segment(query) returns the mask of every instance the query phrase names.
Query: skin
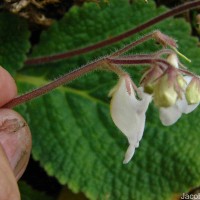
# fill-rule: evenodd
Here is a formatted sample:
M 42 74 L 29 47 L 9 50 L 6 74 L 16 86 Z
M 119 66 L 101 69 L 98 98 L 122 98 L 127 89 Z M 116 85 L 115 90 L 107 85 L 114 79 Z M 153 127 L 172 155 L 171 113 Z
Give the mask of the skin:
M 27 165 L 30 156 L 31 146 L 31 134 L 28 126 L 23 118 L 16 112 L 10 109 L 6 109 L 0 108 L 0 200 L 20 200 L 20 195 L 17 183 L 17 181 L 22 175 Z M 1 107 L 12 99 L 17 95 L 17 88 L 14 80 L 8 72 L 0 66 L 0 107 Z
M 0 92 L 1 90 L 0 97 L 0 107 L 1 107 L 12 99 L 17 95 L 17 89 L 14 79 L 12 77 L 4 68 L 0 67 Z
M 0 199 L 3 200 L 12 200 L 10 199 L 16 200 L 20 200 L 20 194 L 18 188 L 16 179 L 10 165 L 6 155 L 1 145 L 0 148 L 0 184 Z

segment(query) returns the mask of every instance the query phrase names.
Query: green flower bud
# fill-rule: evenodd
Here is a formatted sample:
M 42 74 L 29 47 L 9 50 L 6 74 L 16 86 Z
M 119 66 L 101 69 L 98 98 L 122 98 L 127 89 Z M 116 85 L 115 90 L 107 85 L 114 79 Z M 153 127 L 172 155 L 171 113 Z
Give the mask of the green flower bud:
M 186 89 L 186 93 L 185 93 L 188 104 L 195 104 L 200 102 L 200 80 L 197 78 L 193 78 Z
M 153 96 L 155 104 L 160 107 L 168 107 L 174 105 L 177 99 L 178 95 L 174 88 L 174 84 L 169 81 L 169 77 L 168 74 L 166 74 L 160 78 L 157 82 L 154 88 L 154 96 Z

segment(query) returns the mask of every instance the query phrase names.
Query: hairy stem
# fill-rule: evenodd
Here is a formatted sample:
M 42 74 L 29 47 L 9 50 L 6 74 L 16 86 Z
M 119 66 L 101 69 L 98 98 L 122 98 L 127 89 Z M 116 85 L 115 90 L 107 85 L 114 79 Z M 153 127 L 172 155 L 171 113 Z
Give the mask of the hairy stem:
M 135 41 L 121 49 L 116 52 L 110 55 L 114 57 L 115 57 L 120 55 L 126 52 L 132 48 L 150 39 L 152 39 L 156 31 L 154 32 L 153 32 L 149 34 L 148 34 L 141 38 L 136 41 Z
M 192 1 L 176 7 L 152 19 L 132 29 L 112 38 L 105 40 L 102 41 L 93 45 L 88 46 L 83 48 L 77 49 L 67 52 L 54 55 L 41 57 L 28 59 L 25 63 L 27 65 L 33 65 L 45 63 L 52 62 L 59 60 L 65 59 L 82 54 L 107 46 L 120 41 L 133 35 L 167 18 L 177 15 L 186 11 L 189 10 L 200 7 L 200 1 L 198 0 L 196 1 Z
M 126 73 L 116 66 L 112 65 L 114 64 L 133 65 L 144 64 L 148 64 L 148 65 L 156 62 L 159 63 L 163 64 L 167 66 L 171 66 L 168 62 L 163 59 L 146 58 L 144 59 L 143 57 L 139 58 L 128 59 L 118 58 L 110 58 L 106 57 L 99 60 L 79 68 L 69 73 L 68 73 L 61 77 L 41 87 L 30 92 L 24 94 L 13 99 L 2 107 L 5 108 L 11 108 L 43 95 L 62 85 L 66 84 L 78 78 L 79 77 L 84 75 L 97 69 L 98 68 L 102 68 L 102 66 L 104 66 L 109 69 L 113 71 L 119 75 L 123 75 Z
M 60 77 L 57 79 L 41 87 L 30 92 L 24 94 L 13 99 L 2 107 L 5 108 L 12 108 L 16 106 L 24 103 L 32 99 L 36 98 L 45 94 L 62 85 L 70 82 L 75 79 L 95 70 L 103 65 L 105 59 L 103 58 L 104 59 L 100 59 L 92 63 L 88 64 L 73 71 L 64 75 L 65 76 Z
M 192 72 L 189 71 L 185 69 L 179 69 L 179 71 L 180 71 L 186 75 L 192 76 L 193 77 L 200 78 L 200 77 Z
M 154 63 L 158 63 L 165 66 L 170 67 L 171 67 L 171 64 L 166 61 L 166 60 L 158 58 L 159 59 L 152 57 L 154 58 L 149 57 L 143 58 L 138 57 L 134 58 L 135 57 L 130 58 L 124 57 L 126 58 L 121 57 L 123 58 L 107 58 L 108 62 L 113 63 L 111 64 L 126 65 L 134 65 L 145 64 L 150 65 Z
M 113 54 L 109 56 L 105 57 L 86 65 L 66 74 L 63 76 L 41 87 L 30 92 L 24 94 L 15 98 L 3 106 L 3 107 L 7 108 L 11 108 L 43 95 L 60 86 L 64 84 L 66 84 L 75 79 L 98 68 L 101 69 L 105 68 L 119 75 L 123 75 L 125 72 L 118 66 L 113 65 L 114 63 L 114 59 L 112 65 L 112 59 L 109 60 L 109 57 L 110 57 L 110 59 Z M 129 45 L 127 45 L 127 48 L 125 47 L 120 50 L 116 51 L 116 55 L 118 55 L 117 53 L 121 54 L 122 53 L 127 50 L 140 44 L 143 42 L 147 41 L 148 39 L 155 38 L 155 34 L 158 33 L 162 36 L 162 33 L 158 31 L 154 31 L 154 32 L 147 35 L 134 42 Z M 144 63 L 143 62 L 143 57 L 136 58 L 132 57 L 134 58 L 128 58 L 133 61 L 135 58 L 136 62 L 135 64 L 138 64 L 137 58 L 139 60 L 140 58 L 140 64 Z M 152 58 L 151 56 L 147 57 L 147 55 L 144 56 L 147 58 Z M 164 52 L 168 50 L 163 50 Z
M 108 59 L 112 60 L 113 59 L 120 60 L 125 59 L 123 60 L 127 59 L 125 60 L 144 59 L 153 59 L 158 58 L 163 55 L 168 55 L 176 52 L 172 51 L 174 50 L 168 49 L 162 49 L 154 53 L 144 54 L 128 55 L 126 55 L 118 57 L 109 56 Z

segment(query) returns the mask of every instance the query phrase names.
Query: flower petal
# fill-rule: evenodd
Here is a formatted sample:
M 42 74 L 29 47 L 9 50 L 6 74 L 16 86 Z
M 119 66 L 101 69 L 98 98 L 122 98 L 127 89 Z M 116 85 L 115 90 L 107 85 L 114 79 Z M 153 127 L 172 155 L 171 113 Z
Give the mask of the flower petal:
M 124 162 L 126 163 L 130 160 L 139 144 L 139 142 L 141 139 L 143 134 L 145 123 L 145 113 L 151 99 L 149 94 L 147 97 L 145 93 L 140 95 L 145 98 L 144 99 L 140 101 L 136 99 L 134 90 L 133 89 L 130 78 L 126 76 L 127 77 L 121 77 L 117 85 L 116 89 L 114 93 L 111 102 L 110 110 L 111 112 L 111 116 L 115 124 L 123 133 L 127 138 L 129 142 L 130 145 L 127 151 Z M 130 91 L 128 93 L 127 88 L 127 84 L 129 84 L 128 86 Z
M 138 107 L 138 111 L 139 109 L 141 113 L 145 113 L 147 111 L 149 104 L 152 100 L 152 95 L 149 94 L 144 92 L 144 88 L 143 87 L 139 87 L 138 89 L 139 93 L 139 95 L 141 99 L 140 103 L 141 105 L 142 106 Z
M 199 104 L 188 105 L 188 103 L 184 94 L 182 95 L 182 99 L 178 99 L 174 105 L 166 108 L 161 107 L 159 110 L 160 112 L 160 119 L 163 125 L 168 126 L 172 125 L 173 124 L 181 117 L 182 113 L 188 114 L 189 113 L 193 111 Z M 186 84 L 185 88 L 182 88 L 185 90 L 187 85 L 189 84 L 192 79 L 192 77 L 190 76 L 184 76 L 184 80 L 185 80 L 187 84 Z
M 181 117 L 182 113 L 179 109 L 179 108 L 176 104 L 170 107 L 165 108 L 161 107 L 159 110 L 159 116 L 161 121 L 164 126 L 169 126 L 173 124 Z
M 123 164 L 126 164 L 130 161 L 133 156 L 135 152 L 135 146 L 130 144 L 125 154 L 125 158 L 124 159 Z
M 191 112 L 195 109 L 196 109 L 196 108 L 199 104 L 200 103 L 188 105 L 187 101 L 185 97 L 185 96 L 184 94 L 181 101 L 180 99 L 176 101 L 178 102 L 176 103 L 178 107 L 181 112 L 187 114 Z

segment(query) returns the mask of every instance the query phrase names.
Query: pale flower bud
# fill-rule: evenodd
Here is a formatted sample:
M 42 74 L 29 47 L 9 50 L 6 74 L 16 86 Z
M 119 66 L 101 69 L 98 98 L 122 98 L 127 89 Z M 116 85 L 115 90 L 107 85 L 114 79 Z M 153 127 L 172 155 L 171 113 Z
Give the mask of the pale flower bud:
M 159 109 L 160 115 L 160 119 L 163 125 L 168 126 L 169 126 L 175 123 L 182 115 L 182 113 L 187 114 L 193 111 L 198 105 L 199 104 L 196 104 L 188 105 L 188 103 L 186 99 L 185 95 L 182 95 L 182 98 L 177 100 L 175 104 L 170 107 L 165 108 L 161 108 Z M 183 77 L 183 78 L 186 85 L 183 89 L 184 91 L 186 87 L 191 81 L 192 77 L 188 76 L 187 76 Z
M 178 86 L 179 84 L 180 88 L 185 90 L 186 86 L 187 86 L 187 82 L 186 81 L 182 75 L 179 75 L 177 78 Z
M 167 58 L 168 63 L 169 63 L 176 68 L 180 68 L 178 66 L 178 58 L 176 54 L 174 53 L 175 54 L 170 54 Z
M 200 102 L 200 81 L 199 79 L 194 77 L 186 89 L 186 97 L 188 104 L 195 104 Z
M 168 107 L 174 105 L 177 99 L 178 95 L 176 91 L 175 92 L 174 84 L 170 82 L 168 74 L 166 74 L 160 78 L 157 82 L 154 88 L 154 100 L 155 104 L 159 107 Z
M 141 140 L 143 134 L 145 123 L 145 117 L 146 119 L 145 113 L 149 104 L 151 100 L 151 96 L 147 94 L 144 94 L 142 90 L 140 88 L 141 96 L 142 100 L 138 100 L 135 95 L 135 94 L 130 77 L 127 75 L 121 77 L 117 85 L 112 93 L 112 96 L 110 108 L 111 116 L 115 124 L 124 134 L 127 138 L 130 145 L 125 155 L 125 158 L 123 163 L 128 163 L 134 154 L 135 150 L 139 145 L 139 141 Z

